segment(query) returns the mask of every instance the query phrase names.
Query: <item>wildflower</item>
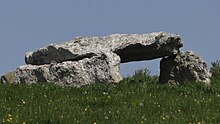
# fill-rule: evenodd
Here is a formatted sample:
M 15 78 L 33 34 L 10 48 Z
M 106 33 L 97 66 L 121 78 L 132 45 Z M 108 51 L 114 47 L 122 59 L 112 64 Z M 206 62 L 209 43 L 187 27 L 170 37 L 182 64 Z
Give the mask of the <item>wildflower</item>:
M 13 119 L 11 117 L 7 119 L 7 122 L 12 122 Z
M 13 115 L 9 114 L 8 113 L 8 117 L 11 117 Z
M 103 95 L 108 95 L 108 92 L 103 92 Z
M 105 119 L 108 119 L 108 116 L 105 116 Z
M 22 102 L 24 105 L 26 103 L 23 99 Z
M 97 124 L 95 121 L 94 124 Z
M 145 105 L 142 103 L 138 104 L 143 107 Z
M 26 122 L 22 122 L 22 124 L 26 124 Z
M 142 119 L 146 121 L 147 120 L 143 114 Z

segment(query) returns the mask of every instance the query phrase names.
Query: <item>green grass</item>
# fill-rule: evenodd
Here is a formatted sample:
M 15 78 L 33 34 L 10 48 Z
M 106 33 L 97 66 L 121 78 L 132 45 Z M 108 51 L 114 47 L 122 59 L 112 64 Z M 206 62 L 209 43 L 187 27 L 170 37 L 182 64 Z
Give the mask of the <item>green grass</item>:
M 205 123 L 220 123 L 220 80 L 212 80 L 212 85 L 208 87 L 197 83 L 178 86 L 162 85 L 157 83 L 157 77 L 147 76 L 136 74 L 135 76 L 126 78 L 117 85 L 106 85 L 101 83 L 83 87 L 82 88 L 62 87 L 50 84 L 34 85 L 0 85 L 0 123 L 24 123 L 28 124 L 33 123 L 45 124 L 54 123 L 52 124 L 62 123 L 97 124 L 125 124 L 129 123 L 133 124 L 140 123 L 192 123 L 200 124 Z

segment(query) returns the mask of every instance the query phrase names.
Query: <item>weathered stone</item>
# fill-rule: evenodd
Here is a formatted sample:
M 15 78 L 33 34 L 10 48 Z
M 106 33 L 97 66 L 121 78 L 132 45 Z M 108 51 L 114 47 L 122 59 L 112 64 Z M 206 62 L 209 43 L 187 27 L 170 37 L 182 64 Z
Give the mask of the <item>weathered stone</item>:
M 4 84 L 9 83 L 13 83 L 13 82 L 15 79 L 15 72 L 9 72 L 4 75 L 2 77 L 1 75 L 0 82 Z
M 65 61 L 60 63 L 52 62 L 51 64 L 37 65 L 24 65 L 18 68 L 16 72 L 16 78 L 14 82 L 17 83 L 29 83 L 27 84 L 36 83 L 41 83 L 50 82 L 62 85 L 68 85 L 78 87 L 85 85 L 99 82 L 110 83 L 118 83 L 122 78 L 119 72 L 120 72 L 119 66 L 120 64 L 120 57 L 115 54 L 114 53 L 105 51 L 105 53 L 102 52 L 89 58 L 83 58 L 82 60 L 76 61 Z
M 210 82 L 211 74 L 208 68 L 206 63 L 204 62 L 200 56 L 191 51 L 186 51 L 188 52 L 181 52 L 178 54 L 173 56 L 165 57 L 161 60 L 160 65 L 160 73 L 159 82 L 162 83 L 181 84 L 189 82 L 202 82 L 208 85 L 210 85 Z
M 100 50 L 108 50 L 113 52 L 120 56 L 121 60 L 121 63 L 133 61 L 149 60 L 166 56 L 170 56 L 179 53 L 179 48 L 183 46 L 182 42 L 179 35 L 162 32 L 153 32 L 155 33 L 141 34 L 115 34 L 107 36 L 97 37 L 79 37 L 75 39 L 65 43 L 61 44 L 52 44 L 46 47 L 44 47 L 36 51 L 26 53 L 25 60 L 27 64 L 37 65 L 48 64 L 54 61 L 58 62 L 58 63 L 66 61 L 77 61 L 81 60 L 85 58 L 91 58 L 96 54 L 100 52 Z
M 153 32 L 155 33 L 141 34 L 115 34 L 107 36 L 97 37 L 78 37 L 73 40 L 66 42 L 62 44 L 53 44 L 39 49 L 33 52 L 26 53 L 25 57 L 26 65 L 21 66 L 16 70 L 15 74 L 15 78 L 13 82 L 18 84 L 23 83 L 30 84 L 34 83 L 49 82 L 64 85 L 69 85 L 79 87 L 81 86 L 98 82 L 111 83 L 118 83 L 122 78 L 120 74 L 120 68 L 119 70 L 120 63 L 123 63 L 133 61 L 149 60 L 163 57 L 167 56 L 171 56 L 175 55 L 179 53 L 179 48 L 183 46 L 182 42 L 179 35 L 163 32 Z

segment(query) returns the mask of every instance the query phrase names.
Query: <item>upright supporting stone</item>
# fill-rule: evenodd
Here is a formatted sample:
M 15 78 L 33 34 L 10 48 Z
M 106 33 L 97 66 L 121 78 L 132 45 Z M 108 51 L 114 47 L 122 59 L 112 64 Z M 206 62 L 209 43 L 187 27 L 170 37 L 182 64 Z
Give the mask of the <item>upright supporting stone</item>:
M 207 85 L 210 85 L 210 82 L 211 74 L 208 68 L 206 63 L 204 62 L 200 56 L 196 54 L 191 51 L 186 51 L 188 52 L 181 52 L 178 54 L 173 56 L 165 57 L 161 60 L 160 65 L 160 73 L 159 82 L 162 83 L 181 84 L 183 84 L 189 82 L 202 82 Z

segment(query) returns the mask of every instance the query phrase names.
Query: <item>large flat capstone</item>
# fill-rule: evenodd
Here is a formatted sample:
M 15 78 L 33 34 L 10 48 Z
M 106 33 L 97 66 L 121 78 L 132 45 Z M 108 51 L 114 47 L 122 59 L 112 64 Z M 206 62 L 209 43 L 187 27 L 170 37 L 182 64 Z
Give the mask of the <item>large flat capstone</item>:
M 179 35 L 163 32 L 153 32 L 155 33 L 139 34 L 115 34 L 107 36 L 93 37 L 78 37 L 68 42 L 61 44 L 52 44 L 48 46 L 39 49 L 35 51 L 26 53 L 25 60 L 27 64 L 38 65 L 46 64 L 50 64 L 52 61 L 56 61 L 58 63 L 66 61 L 77 61 L 81 60 L 85 58 L 90 58 L 101 51 L 99 50 L 105 51 L 105 50 L 113 52 L 120 56 L 121 60 L 121 63 L 133 61 L 148 60 L 159 58 L 176 54 L 179 52 L 179 48 L 183 46 L 182 42 Z

